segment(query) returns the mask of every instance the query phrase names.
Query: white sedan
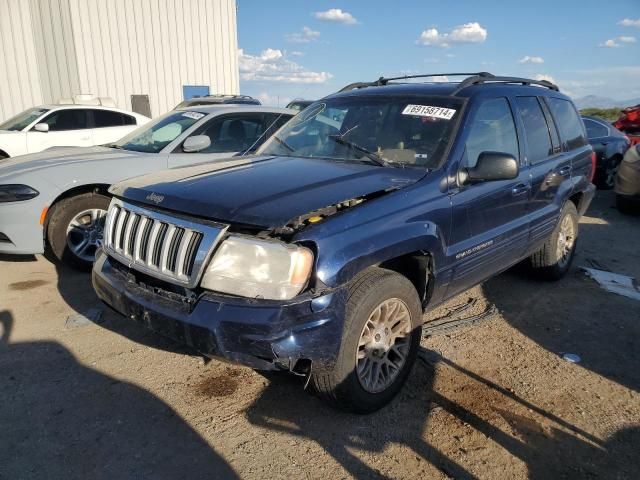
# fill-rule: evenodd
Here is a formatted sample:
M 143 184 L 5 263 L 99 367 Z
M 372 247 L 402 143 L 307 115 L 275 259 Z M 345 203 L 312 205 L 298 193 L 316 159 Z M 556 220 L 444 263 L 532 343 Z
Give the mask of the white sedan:
M 64 105 L 43 105 L 29 109 L 0 124 L 0 159 L 32 153 L 37 153 L 52 147 L 67 146 L 91 146 L 114 142 L 151 120 L 146 116 L 112 107 L 62 104 Z
M 251 105 L 220 105 L 216 106 L 199 106 L 174 110 L 152 121 L 114 143 L 84 148 L 61 148 L 0 161 L 0 254 L 29 254 L 42 253 L 46 243 L 57 258 L 82 269 L 90 269 L 97 247 L 101 244 L 104 219 L 110 200 L 108 189 L 110 185 L 127 178 L 171 168 L 219 160 L 221 168 L 238 160 L 229 158 L 238 153 L 249 155 L 297 112 L 292 110 Z

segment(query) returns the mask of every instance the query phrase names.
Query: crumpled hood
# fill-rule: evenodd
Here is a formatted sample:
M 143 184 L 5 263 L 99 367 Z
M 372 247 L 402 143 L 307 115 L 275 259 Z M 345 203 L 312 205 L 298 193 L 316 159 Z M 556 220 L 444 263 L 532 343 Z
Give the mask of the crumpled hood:
M 122 198 L 160 208 L 220 221 L 269 228 L 285 225 L 289 220 L 321 208 L 371 193 L 401 188 L 417 181 L 425 175 L 425 171 L 420 169 L 383 167 L 369 164 L 294 157 L 251 157 L 221 162 L 204 164 L 168 170 L 130 179 L 112 186 L 111 193 Z
M 57 147 L 37 153 L 13 157 L 8 159 L 0 160 L 0 182 L 3 178 L 16 174 L 34 172 L 39 171 L 62 164 L 81 163 L 90 163 L 96 161 L 103 161 L 111 158 L 116 159 L 145 155 L 138 152 L 129 151 L 98 146 L 92 147 Z

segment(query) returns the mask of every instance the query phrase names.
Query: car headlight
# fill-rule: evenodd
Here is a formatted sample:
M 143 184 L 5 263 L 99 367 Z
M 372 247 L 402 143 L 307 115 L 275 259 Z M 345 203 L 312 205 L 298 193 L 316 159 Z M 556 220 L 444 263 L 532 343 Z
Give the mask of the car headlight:
M 230 236 L 221 243 L 203 276 L 200 286 L 209 290 L 252 298 L 258 298 L 278 300 L 287 300 L 296 296 L 305 286 L 309 278 L 313 264 L 313 253 L 307 248 L 278 241 L 263 240 L 239 236 Z
M 0 203 L 7 202 L 13 202 L 27 200 L 31 199 L 39 195 L 38 191 L 26 185 L 16 184 L 8 184 L 6 185 L 0 185 Z

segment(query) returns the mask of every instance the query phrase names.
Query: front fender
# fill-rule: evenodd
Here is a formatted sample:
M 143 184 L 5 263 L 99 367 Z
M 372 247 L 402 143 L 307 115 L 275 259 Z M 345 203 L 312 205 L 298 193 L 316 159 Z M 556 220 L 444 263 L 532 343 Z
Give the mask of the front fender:
M 436 266 L 442 266 L 451 219 L 450 201 L 448 196 L 441 191 L 436 178 L 434 181 L 422 181 L 412 186 L 364 203 L 328 219 L 316 226 L 309 227 L 296 237 L 295 241 L 313 243 L 317 251 L 316 268 L 317 278 L 327 286 L 334 287 L 345 284 L 359 272 L 370 266 L 409 254 L 422 251 L 430 253 Z

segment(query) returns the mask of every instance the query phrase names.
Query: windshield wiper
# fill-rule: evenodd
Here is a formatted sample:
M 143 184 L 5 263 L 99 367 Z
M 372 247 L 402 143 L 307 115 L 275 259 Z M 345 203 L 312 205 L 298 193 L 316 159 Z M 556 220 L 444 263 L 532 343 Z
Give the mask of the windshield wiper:
M 103 146 L 107 148 L 119 149 L 123 149 L 123 147 L 114 143 L 110 144 L 104 144 Z
M 378 154 L 367 149 L 353 142 L 346 140 L 340 135 L 329 135 L 329 137 L 337 143 L 354 149 L 364 154 L 371 162 L 380 166 L 388 167 L 393 166 L 393 162 L 390 162 Z

